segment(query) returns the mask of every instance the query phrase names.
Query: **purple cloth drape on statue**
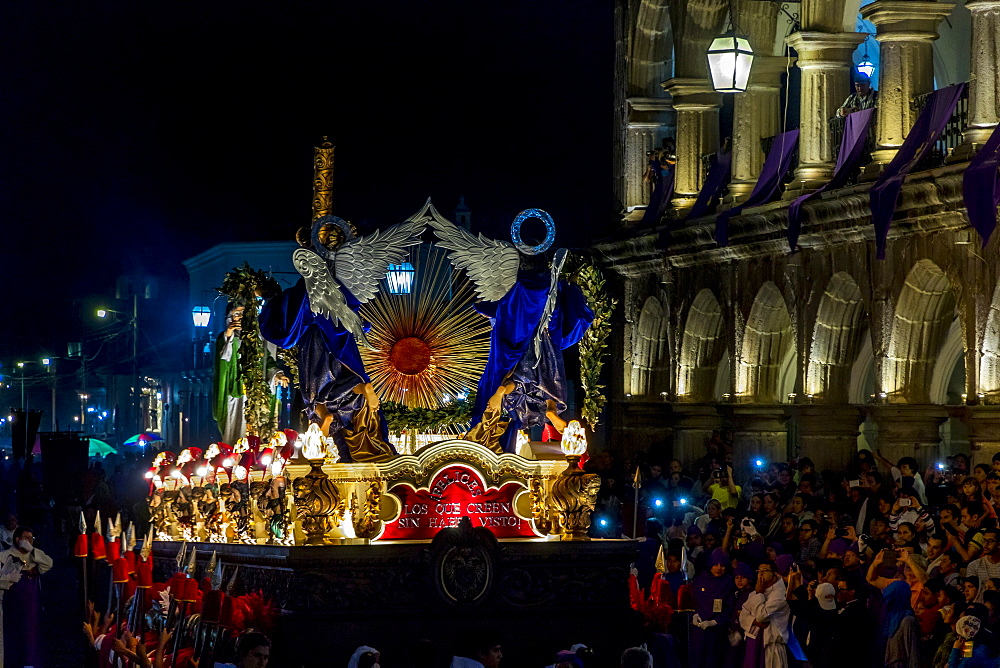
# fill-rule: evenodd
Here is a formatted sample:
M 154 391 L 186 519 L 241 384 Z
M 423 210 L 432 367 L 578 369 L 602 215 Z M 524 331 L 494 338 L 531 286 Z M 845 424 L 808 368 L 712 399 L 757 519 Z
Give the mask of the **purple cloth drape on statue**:
M 650 198 L 649 204 L 644 214 L 640 224 L 643 226 L 653 226 L 659 223 L 666 209 L 673 194 L 675 169 L 671 168 L 666 176 L 660 176 L 657 180 Z
M 297 283 L 266 303 L 261 311 L 259 321 L 261 334 L 264 339 L 282 348 L 298 347 L 299 391 L 303 399 L 309 420 L 317 420 L 315 407 L 321 404 L 338 417 L 340 427 L 349 427 L 357 410 L 364 404 L 364 398 L 352 391 L 358 384 L 371 382 L 362 362 L 354 335 L 343 326 L 334 324 L 330 319 L 312 312 L 304 282 L 301 278 Z M 339 287 L 349 307 L 356 312 L 361 308 L 358 300 L 345 287 Z M 335 437 L 343 462 L 353 461 L 339 433 Z M 381 410 L 378 411 L 382 440 L 388 443 L 388 428 Z
M 555 395 L 560 411 L 565 409 L 565 388 L 562 384 L 561 371 L 556 378 L 528 378 L 529 373 L 519 374 L 519 369 L 533 369 L 541 376 L 548 369 L 561 369 L 561 351 L 577 343 L 589 327 L 594 317 L 579 287 L 563 281 L 559 283 L 555 308 L 546 327 L 549 336 L 542 347 L 542 358 L 536 366 L 532 344 L 547 301 L 551 278 L 551 271 L 523 271 L 518 272 L 518 281 L 499 302 L 482 302 L 476 305 L 476 309 L 493 320 L 488 360 L 478 386 L 471 424 L 479 424 L 489 399 L 511 374 L 512 379 L 531 386 L 505 398 L 505 408 L 513 408 L 517 418 L 523 418 L 535 401 L 529 396 L 539 389 L 543 395 Z M 521 364 L 528 358 L 529 364 Z
M 869 129 L 875 113 L 874 107 L 851 113 L 846 117 L 843 137 L 831 181 L 812 192 L 798 197 L 791 202 L 788 212 L 788 228 L 787 233 L 790 251 L 796 250 L 801 229 L 801 209 L 806 202 L 826 191 L 842 187 L 863 156 Z
M 870 205 L 876 240 L 877 259 L 885 259 L 888 232 L 902 186 L 907 175 L 933 146 L 945 128 L 966 84 L 956 84 L 933 92 L 896 155 L 870 189 Z
M 747 199 L 742 203 L 720 214 L 716 219 L 715 238 L 720 248 L 729 245 L 728 224 L 731 217 L 738 215 L 743 209 L 762 205 L 771 201 L 778 191 L 784 176 L 790 167 L 792 156 L 797 145 L 800 130 L 796 129 L 775 136 L 772 146 L 766 158 L 756 184 Z
M 20 581 L 14 584 L 4 594 L 3 602 L 4 610 L 4 663 L 8 666 L 43 666 L 43 655 L 41 637 L 41 609 L 40 576 L 32 577 L 23 572 Z
M 984 248 L 997 225 L 997 207 L 1000 202 L 1000 146 L 1000 126 L 996 127 L 986 143 L 972 159 L 963 177 L 963 194 L 970 225 L 980 234 Z

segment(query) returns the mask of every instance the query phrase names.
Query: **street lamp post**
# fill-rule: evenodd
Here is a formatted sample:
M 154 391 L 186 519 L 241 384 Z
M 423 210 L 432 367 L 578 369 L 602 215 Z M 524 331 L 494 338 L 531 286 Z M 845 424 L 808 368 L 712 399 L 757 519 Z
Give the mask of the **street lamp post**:
M 131 402 L 135 420 L 134 427 L 137 434 L 142 432 L 142 418 L 140 413 L 139 382 L 138 359 L 138 295 L 134 292 L 132 296 L 133 305 L 130 322 L 132 341 L 131 339 L 132 385 Z M 103 319 L 109 313 L 115 313 L 121 315 L 129 315 L 122 312 L 109 309 L 99 309 L 96 314 Z
M 47 369 L 51 377 L 51 429 L 54 433 L 58 431 L 58 423 L 56 414 L 57 410 L 57 382 L 54 373 L 55 369 L 54 360 L 50 358 L 43 358 L 42 363 Z
M 18 362 L 17 366 L 21 371 L 21 406 L 24 411 L 28 410 L 25 400 L 25 380 L 24 376 L 25 372 L 25 362 Z

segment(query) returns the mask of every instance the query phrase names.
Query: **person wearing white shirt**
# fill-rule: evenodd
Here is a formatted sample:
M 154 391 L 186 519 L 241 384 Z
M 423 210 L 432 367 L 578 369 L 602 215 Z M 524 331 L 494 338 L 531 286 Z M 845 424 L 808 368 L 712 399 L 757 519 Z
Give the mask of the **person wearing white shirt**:
M 747 653 L 752 652 L 749 640 L 763 643 L 763 662 L 756 664 L 754 668 L 787 668 L 788 664 L 787 644 L 789 636 L 790 608 L 786 599 L 786 587 L 784 582 L 778 575 L 771 564 L 763 563 L 758 567 L 756 587 L 742 607 L 739 617 L 740 624 L 748 640 Z
M 4 623 L 4 638 L 7 664 L 14 666 L 42 666 L 41 619 L 41 605 L 40 576 L 52 568 L 53 560 L 41 550 L 34 547 L 34 535 L 29 527 L 19 526 L 13 533 L 14 546 L 0 553 L 0 568 L 20 563 L 20 577 L 16 583 L 12 583 L 4 593 L 4 605 L 6 612 Z
M 970 562 L 967 567 L 966 577 L 978 577 L 980 583 L 984 583 L 991 578 L 1000 578 L 1000 529 L 991 528 L 984 530 L 983 556 Z M 982 602 L 985 587 L 981 586 L 976 598 L 976 602 Z

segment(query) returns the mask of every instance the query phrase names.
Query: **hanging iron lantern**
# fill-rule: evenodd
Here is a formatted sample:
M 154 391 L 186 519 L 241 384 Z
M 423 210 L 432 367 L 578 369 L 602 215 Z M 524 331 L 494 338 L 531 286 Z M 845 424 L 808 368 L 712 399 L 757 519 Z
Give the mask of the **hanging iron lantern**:
M 707 54 L 709 70 L 714 90 L 721 93 L 738 93 L 746 91 L 754 55 L 747 37 L 738 33 L 730 21 L 729 31 L 715 38 L 709 48 Z

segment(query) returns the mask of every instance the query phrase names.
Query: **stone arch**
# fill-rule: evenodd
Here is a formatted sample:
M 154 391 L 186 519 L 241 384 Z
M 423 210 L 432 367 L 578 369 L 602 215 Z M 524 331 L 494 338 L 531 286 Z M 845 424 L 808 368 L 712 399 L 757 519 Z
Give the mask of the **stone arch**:
M 847 400 L 851 370 L 863 342 L 865 311 L 861 291 L 852 277 L 847 272 L 838 272 L 832 276 L 819 302 L 811 343 L 804 391 L 825 401 L 842 403 Z
M 877 391 L 875 368 L 875 358 L 870 330 L 864 334 L 857 357 L 852 366 L 849 386 L 848 403 L 853 404 L 866 404 L 873 400 Z
M 637 341 L 633 353 L 631 383 L 632 393 L 638 396 L 654 394 L 667 388 L 655 387 L 656 382 L 663 380 L 658 372 L 666 355 L 667 335 L 667 319 L 665 310 L 659 300 L 651 295 L 645 301 L 639 317 L 637 329 Z
M 989 397 L 994 397 L 1000 393 L 1000 282 L 994 291 L 986 321 L 985 331 L 980 349 L 981 353 L 978 391 L 985 394 Z
M 709 401 L 714 398 L 719 364 L 724 350 L 722 309 L 713 292 L 707 288 L 701 290 L 696 296 L 689 309 L 681 341 L 678 369 L 677 394 L 679 398 L 691 401 Z
M 738 396 L 748 398 L 760 403 L 778 403 L 784 399 L 782 378 L 787 376 L 787 366 L 794 363 L 795 347 L 793 327 L 787 306 L 781 293 L 773 282 L 767 281 L 758 291 L 748 318 L 736 370 L 736 391 Z
M 946 273 L 931 260 L 923 259 L 915 264 L 908 273 L 895 307 L 888 349 L 882 375 L 882 390 L 891 402 L 930 403 L 930 388 L 933 370 L 948 331 L 956 314 L 956 300 Z
M 936 359 L 929 388 L 930 402 L 937 404 L 960 404 L 965 391 L 965 351 L 961 324 L 956 317 L 951 323 Z

